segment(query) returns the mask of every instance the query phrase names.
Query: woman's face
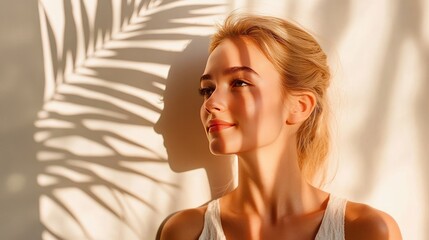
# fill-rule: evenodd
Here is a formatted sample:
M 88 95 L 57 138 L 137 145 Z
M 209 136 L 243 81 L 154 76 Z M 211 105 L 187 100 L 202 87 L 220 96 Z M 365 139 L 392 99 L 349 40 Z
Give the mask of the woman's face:
M 200 116 L 207 135 L 211 152 L 215 154 L 237 154 L 254 150 L 271 144 L 276 141 L 285 130 L 288 111 L 287 112 L 286 100 L 282 91 L 281 76 L 259 48 L 251 40 L 244 38 L 224 39 L 209 56 L 204 73 L 201 78 L 200 85 L 200 92 L 204 98 L 204 102 L 201 107 Z

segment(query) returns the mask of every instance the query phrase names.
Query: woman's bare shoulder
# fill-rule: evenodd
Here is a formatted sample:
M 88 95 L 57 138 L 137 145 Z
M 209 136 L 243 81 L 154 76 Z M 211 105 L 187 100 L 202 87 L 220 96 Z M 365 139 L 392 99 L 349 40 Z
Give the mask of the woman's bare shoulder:
M 398 240 L 402 239 L 402 237 L 398 226 L 395 220 L 388 214 L 382 211 L 376 209 L 364 204 L 353 202 L 348 202 L 345 215 L 345 236 L 347 240 L 360 239 L 369 239 L 367 240 L 375 239 Z
M 204 216 L 207 206 L 203 206 L 198 208 L 188 209 L 175 213 L 166 218 L 160 227 L 158 231 L 158 235 L 157 239 L 163 240 L 178 239 L 176 240 L 187 239 L 185 240 L 194 239 L 198 239 L 198 238 L 202 231 L 204 223 Z

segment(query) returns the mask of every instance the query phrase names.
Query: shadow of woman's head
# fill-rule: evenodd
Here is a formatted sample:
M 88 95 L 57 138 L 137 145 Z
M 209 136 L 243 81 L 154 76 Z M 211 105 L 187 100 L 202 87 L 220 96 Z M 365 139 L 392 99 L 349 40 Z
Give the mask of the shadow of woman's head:
M 213 189 L 225 189 L 232 178 L 232 165 L 229 156 L 215 156 L 210 153 L 207 140 L 204 131 L 199 115 L 199 110 L 202 103 L 202 98 L 198 95 L 199 79 L 204 70 L 208 54 L 207 50 L 209 41 L 208 37 L 199 37 L 193 39 L 184 51 L 177 58 L 172 60 L 172 63 L 166 83 L 166 87 L 163 98 L 164 102 L 164 108 L 158 121 L 155 126 L 156 132 L 162 135 L 164 139 L 164 144 L 168 154 L 168 161 L 171 169 L 176 172 L 183 172 L 201 168 L 204 168 L 207 174 L 211 189 L 212 196 L 221 194 Z

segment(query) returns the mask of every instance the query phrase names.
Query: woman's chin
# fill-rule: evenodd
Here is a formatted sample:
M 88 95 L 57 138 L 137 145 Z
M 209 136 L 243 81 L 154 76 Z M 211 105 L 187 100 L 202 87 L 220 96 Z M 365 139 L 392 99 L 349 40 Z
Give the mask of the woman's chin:
M 209 139 L 209 146 L 210 152 L 214 155 L 231 155 L 236 154 L 242 151 L 244 146 L 243 147 L 243 142 L 241 139 L 233 138 L 222 138 L 216 137 L 218 138 L 213 138 Z
M 210 151 L 213 155 L 217 156 L 221 156 L 235 154 L 236 152 L 226 148 L 225 146 L 219 146 L 215 144 L 211 144 L 210 147 Z
M 219 149 L 214 148 L 216 149 L 214 149 L 210 148 L 210 152 L 214 155 L 217 156 L 222 156 L 232 154 L 230 153 L 229 153 L 226 151 Z

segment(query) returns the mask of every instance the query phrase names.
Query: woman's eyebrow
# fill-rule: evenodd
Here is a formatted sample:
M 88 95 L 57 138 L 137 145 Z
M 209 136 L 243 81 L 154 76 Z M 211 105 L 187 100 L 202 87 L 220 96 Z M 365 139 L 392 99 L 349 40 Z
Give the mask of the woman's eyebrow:
M 228 69 L 224 70 L 223 75 L 228 75 L 239 72 L 248 72 L 256 75 L 259 76 L 259 74 L 251 68 L 247 66 L 233 66 L 235 67 L 226 68 Z M 200 82 L 206 80 L 211 80 L 212 78 L 213 77 L 209 74 L 203 74 L 200 78 Z
M 200 82 L 207 80 L 213 79 L 212 78 L 210 74 L 203 74 L 200 78 Z
M 226 75 L 234 73 L 243 71 L 246 72 L 247 72 L 258 75 L 259 77 L 259 74 L 251 68 L 247 66 L 236 66 L 229 68 L 225 70 L 223 74 Z

